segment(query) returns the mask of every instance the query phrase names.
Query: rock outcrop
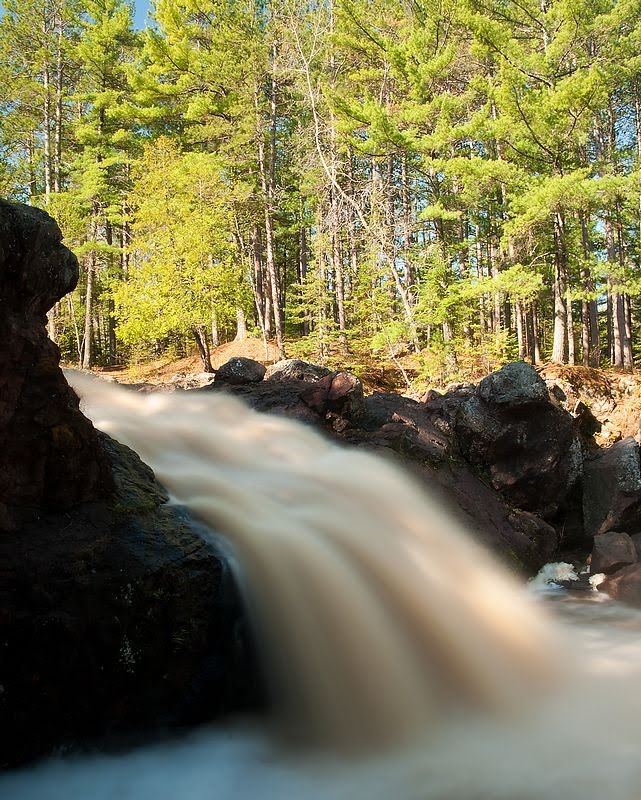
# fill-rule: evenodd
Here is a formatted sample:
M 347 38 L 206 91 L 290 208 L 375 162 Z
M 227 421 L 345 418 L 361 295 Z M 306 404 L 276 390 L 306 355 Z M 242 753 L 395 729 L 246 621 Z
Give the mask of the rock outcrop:
M 98 443 L 92 425 L 78 410 L 78 399 L 65 381 L 58 365 L 60 351 L 48 338 L 45 327 L 45 313 L 61 297 L 75 287 L 78 277 L 78 266 L 75 256 L 61 244 L 61 234 L 55 222 L 42 211 L 0 200 L 0 375 L 0 534 L 15 529 L 44 510 L 72 508 L 79 503 L 104 498 L 113 490 L 109 465 Z
M 531 366 L 520 361 L 507 365 L 480 382 L 476 394 L 460 405 L 455 423 L 456 434 L 463 454 L 470 463 L 486 470 L 491 484 L 510 504 L 552 520 L 581 479 L 583 467 L 583 449 L 572 417 L 552 403 L 545 383 Z
M 428 404 L 393 394 L 379 393 L 364 397 L 361 382 L 354 376 L 344 372 L 323 373 L 306 368 L 297 372 L 301 377 L 267 379 L 257 383 L 231 386 L 211 385 L 200 391 L 231 391 L 259 411 L 284 415 L 314 426 L 340 442 L 373 450 L 402 464 L 442 500 L 476 537 L 487 545 L 511 568 L 530 573 L 535 571 L 552 556 L 558 545 L 558 534 L 552 526 L 534 514 L 504 501 L 463 457 L 457 435 L 456 422 L 462 404 L 476 397 L 476 387 L 453 387 L 452 393 L 431 396 Z M 544 396 L 552 407 L 544 385 L 539 401 L 543 405 Z
M 586 533 L 592 536 L 614 530 L 636 533 L 641 532 L 641 462 L 638 442 L 629 437 L 599 451 L 586 460 L 584 482 L 585 489 L 583 502 Z
M 166 493 L 134 453 L 104 436 L 78 411 L 78 400 L 58 367 L 59 349 L 46 337 L 46 310 L 74 286 L 78 278 L 77 260 L 62 244 L 57 224 L 42 211 L 0 201 L 0 546 L 0 768 L 91 741 L 102 742 L 129 733 L 212 719 L 224 711 L 261 704 L 261 678 L 252 656 L 243 613 L 227 562 L 208 533 L 197 528 L 186 513 L 166 504 Z

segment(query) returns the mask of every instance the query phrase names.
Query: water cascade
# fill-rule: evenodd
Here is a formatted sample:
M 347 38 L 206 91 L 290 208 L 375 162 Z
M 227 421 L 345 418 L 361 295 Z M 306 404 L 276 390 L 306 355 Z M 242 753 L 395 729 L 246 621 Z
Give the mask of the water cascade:
M 141 394 L 75 374 L 71 380 L 82 399 L 85 411 L 97 426 L 134 449 L 153 469 L 173 496 L 214 529 L 228 537 L 240 563 L 240 578 L 250 605 L 280 708 L 298 735 L 311 734 L 322 741 L 354 746 L 400 741 L 429 726 L 440 711 L 459 705 L 498 709 L 514 707 L 550 676 L 552 662 L 548 628 L 535 608 L 413 483 L 408 476 L 372 456 L 331 445 L 311 430 L 286 419 L 257 414 L 231 397 L 203 392 Z
M 641 774 L 625 743 L 641 735 L 640 704 L 625 710 L 574 675 L 571 687 L 559 680 L 567 650 L 541 608 L 402 471 L 365 453 L 339 448 L 290 420 L 254 413 L 232 398 L 207 392 L 141 394 L 70 372 L 69 378 L 94 424 L 137 451 L 177 500 L 230 542 L 239 562 L 238 572 L 287 730 L 324 746 L 296 752 L 266 734 L 233 728 L 198 735 L 171 748 L 152 748 L 120 760 L 98 759 L 72 767 L 59 763 L 0 780 L 0 795 L 8 800 L 105 798 L 233 798 L 250 797 L 446 799 L 461 798 L 595 798 L 606 790 L 611 800 L 635 800 Z M 591 723 L 610 726 L 608 751 L 624 746 L 612 763 L 595 767 L 604 747 Z M 623 775 L 620 792 L 612 786 Z

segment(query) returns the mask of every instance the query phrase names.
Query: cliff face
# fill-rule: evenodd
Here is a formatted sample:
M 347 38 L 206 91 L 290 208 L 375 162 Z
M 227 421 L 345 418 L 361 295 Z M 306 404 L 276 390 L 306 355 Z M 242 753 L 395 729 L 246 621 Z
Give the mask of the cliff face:
M 59 367 L 59 350 L 46 334 L 46 311 L 75 286 L 78 279 L 78 265 L 75 256 L 61 244 L 61 233 L 55 221 L 41 210 L 0 201 L 0 533 L 18 529 L 25 522 L 36 517 L 42 510 L 71 508 L 82 502 L 104 498 L 113 491 L 111 470 L 91 424 L 79 411 L 77 398 L 67 384 Z

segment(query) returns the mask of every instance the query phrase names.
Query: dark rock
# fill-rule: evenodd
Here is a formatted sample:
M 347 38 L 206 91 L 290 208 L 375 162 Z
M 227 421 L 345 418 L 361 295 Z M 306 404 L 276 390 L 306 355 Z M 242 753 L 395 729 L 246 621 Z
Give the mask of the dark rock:
M 112 463 L 117 489 L 110 504 L 87 503 L 61 514 L 46 513 L 11 536 L 0 537 L 0 686 L 0 765 L 15 765 L 57 750 L 117 742 L 124 733 L 149 731 L 209 720 L 223 713 L 261 704 L 262 690 L 250 643 L 239 634 L 244 623 L 243 611 L 228 565 L 208 533 L 194 524 L 183 510 L 164 504 L 165 491 L 134 452 L 103 436 L 103 441 Z
M 468 382 L 452 382 L 446 386 L 444 392 L 446 395 L 458 397 L 468 397 L 472 396 L 476 393 L 477 389 L 475 384 Z
M 306 405 L 320 416 L 336 419 L 357 420 L 365 414 L 365 406 L 362 382 L 355 376 L 346 372 L 331 373 L 318 381 L 300 394 L 301 398 Z
M 45 312 L 79 279 L 76 258 L 60 244 L 61 234 L 52 219 L 42 211 L 0 201 L 0 532 L 0 766 L 12 766 L 49 753 L 129 732 L 211 719 L 224 710 L 258 703 L 262 685 L 243 631 L 243 613 L 226 561 L 186 514 L 166 504 L 167 495 L 135 453 L 100 434 L 79 411 L 79 402 L 58 367 L 59 349 L 47 338 Z
M 478 394 L 458 406 L 455 422 L 456 434 L 462 453 L 474 465 L 486 470 L 491 483 L 509 503 L 521 509 L 552 519 L 570 496 L 582 475 L 583 459 L 582 446 L 570 415 L 550 402 L 546 386 L 533 368 L 522 362 L 505 366 L 480 382 Z
M 519 407 L 545 404 L 550 402 L 550 395 L 543 380 L 533 366 L 522 361 L 515 361 L 490 374 L 480 382 L 477 395 L 489 405 Z
M 602 424 L 595 416 L 587 405 L 581 401 L 577 401 L 571 412 L 576 421 L 578 430 L 585 438 L 589 442 L 594 435 L 600 432 L 602 428 Z
M 552 400 L 557 402 L 560 405 L 564 405 L 568 399 L 566 394 L 563 390 L 558 384 L 555 383 L 550 386 L 548 384 L 549 394 Z
M 316 365 L 297 359 L 287 359 L 278 362 L 268 367 L 264 380 L 274 381 L 289 380 L 299 380 L 310 383 L 315 383 L 320 379 L 330 374 L 330 370 L 324 367 Z
M 309 383 L 294 379 L 278 381 L 262 381 L 258 383 L 241 385 L 213 384 L 194 391 L 221 391 L 240 398 L 251 407 L 258 411 L 274 414 L 313 424 L 324 424 L 324 418 L 314 411 L 299 396 L 309 388 Z
M 217 370 L 214 383 L 223 383 L 231 385 L 240 385 L 256 383 L 262 381 L 265 375 L 266 369 L 262 364 L 249 358 L 239 357 L 234 357 L 224 364 Z
M 55 303 L 76 286 L 79 275 L 77 259 L 62 243 L 62 235 L 55 221 L 40 209 L 0 200 L 0 301 L 5 312 L 16 313 L 26 318 L 42 318 Z
M 435 400 L 442 398 L 443 394 L 433 389 L 429 389 L 423 396 L 421 399 L 422 402 L 427 404 Z
M 98 444 L 92 424 L 78 411 L 78 399 L 67 384 L 58 365 L 60 351 L 48 338 L 45 326 L 47 309 L 77 284 L 78 266 L 75 256 L 61 244 L 61 234 L 55 222 L 45 212 L 0 200 L 0 388 L 0 533 L 18 529 L 23 521 L 35 518 L 42 510 L 71 508 L 81 502 L 102 499 L 113 490 L 108 464 Z
M 641 467 L 639 455 L 639 445 L 631 436 L 607 448 L 599 451 L 585 462 L 584 474 L 583 510 L 586 533 L 592 535 L 613 530 L 623 530 L 631 534 L 641 533 Z
M 615 572 L 623 567 L 636 563 L 637 555 L 633 541 L 627 533 L 611 531 L 606 533 L 595 535 L 594 544 L 591 556 L 591 574 L 601 573 L 610 574 Z
M 630 537 L 634 545 L 637 556 L 637 561 L 641 561 L 641 533 L 637 533 L 639 534 L 634 534 Z
M 634 563 L 634 564 L 624 567 L 612 575 L 606 577 L 605 581 L 598 586 L 598 591 L 606 593 L 613 598 L 620 601 L 634 606 L 641 607 L 641 563 Z

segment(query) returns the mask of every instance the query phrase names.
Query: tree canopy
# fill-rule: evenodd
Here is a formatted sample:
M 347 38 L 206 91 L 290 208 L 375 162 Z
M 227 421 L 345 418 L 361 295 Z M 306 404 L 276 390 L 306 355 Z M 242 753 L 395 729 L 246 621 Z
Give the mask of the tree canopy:
M 323 360 L 332 353 L 413 351 L 427 378 L 443 377 L 515 357 L 631 368 L 638 350 L 641 279 L 641 0 L 368 0 L 260 0 L 157 0 L 149 27 L 135 32 L 131 5 L 123 0 L 44 0 L 5 0 L 0 26 L 0 193 L 41 206 L 59 218 L 68 241 L 81 258 L 82 280 L 77 292 L 50 313 L 49 328 L 68 360 L 107 364 L 196 342 L 206 365 L 210 346 L 248 329 L 276 341 L 277 347 Z

